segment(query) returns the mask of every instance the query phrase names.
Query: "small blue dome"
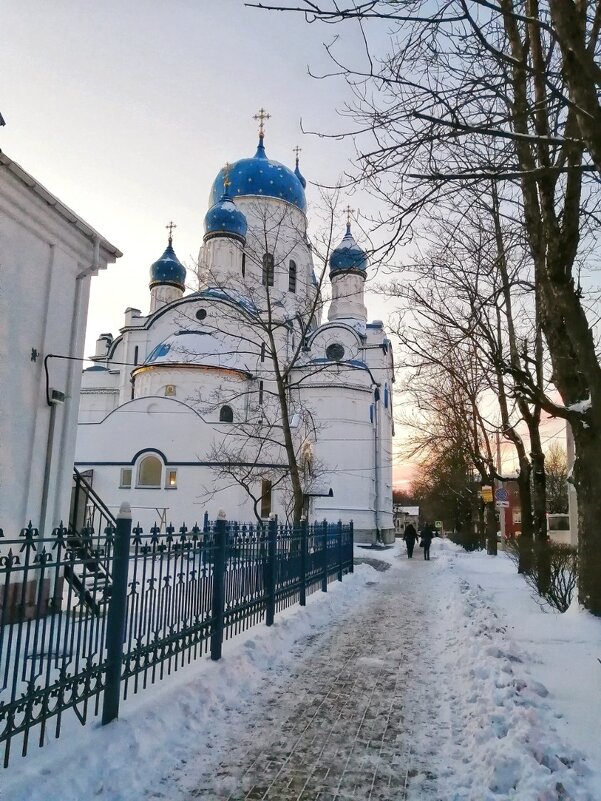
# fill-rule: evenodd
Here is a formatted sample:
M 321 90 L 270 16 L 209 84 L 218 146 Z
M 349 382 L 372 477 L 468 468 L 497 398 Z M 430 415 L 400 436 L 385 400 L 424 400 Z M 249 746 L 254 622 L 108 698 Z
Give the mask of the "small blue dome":
M 246 237 L 247 227 L 247 221 L 245 216 L 241 210 L 236 207 L 230 195 L 225 191 L 222 195 L 219 201 L 210 208 L 205 217 L 204 223 L 205 229 L 205 241 L 210 238 L 218 236 L 223 236 L 232 237 L 240 240 L 244 243 Z
M 296 206 L 304 212 L 306 208 L 306 202 L 303 184 L 296 173 L 280 163 L 267 158 L 263 142 L 263 136 L 260 136 L 259 143 L 255 156 L 251 158 L 245 158 L 235 162 L 229 167 L 228 173 L 230 182 L 229 193 L 234 198 L 241 196 L 265 196 L 284 200 Z M 213 184 L 210 195 L 209 202 L 213 207 L 224 194 L 225 169 L 221 169 Z
M 330 267 L 330 275 L 350 271 L 359 272 L 365 275 L 368 265 L 368 258 L 366 252 L 359 247 L 352 236 L 350 223 L 348 223 L 346 233 L 339 246 L 332 251 L 329 261 Z
M 172 246 L 172 240 L 170 236 L 168 245 L 160 259 L 153 263 L 150 269 L 150 288 L 156 285 L 163 284 L 169 284 L 185 290 L 186 269 L 177 258 Z

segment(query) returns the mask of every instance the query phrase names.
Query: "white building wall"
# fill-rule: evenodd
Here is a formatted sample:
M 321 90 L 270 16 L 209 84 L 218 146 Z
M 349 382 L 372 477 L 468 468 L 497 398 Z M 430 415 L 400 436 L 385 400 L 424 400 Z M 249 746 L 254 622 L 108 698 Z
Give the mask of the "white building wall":
M 0 251 L 2 282 L 0 317 L 0 334 L 5 345 L 0 363 L 0 524 L 9 535 L 17 533 L 30 519 L 34 525 L 48 530 L 68 516 L 82 362 L 53 358 L 47 360 L 50 387 L 65 394 L 65 404 L 52 406 L 47 403 L 44 358 L 50 354 L 82 358 L 91 276 L 122 255 L 2 153 L 0 159 Z
M 122 500 L 130 501 L 135 518 L 145 527 L 152 525 L 164 513 L 175 525 L 201 523 L 205 510 L 213 520 L 220 509 L 224 509 L 231 519 L 254 520 L 251 499 L 230 479 L 221 478 L 218 469 L 207 464 L 212 458 L 213 446 L 234 430 L 231 426 L 208 421 L 181 401 L 160 397 L 144 397 L 124 404 L 99 423 L 80 424 L 77 442 L 76 465 L 80 471 L 93 470 L 93 487 L 111 511 L 118 509 Z M 140 461 L 146 453 L 158 454 L 164 466 L 162 484 L 160 488 L 144 488 L 136 486 Z M 177 469 L 177 490 L 165 487 L 166 472 L 168 468 Z M 123 468 L 132 469 L 132 488 L 120 488 L 120 475 Z M 283 517 L 284 511 L 278 503 L 278 494 L 274 492 L 272 510 Z

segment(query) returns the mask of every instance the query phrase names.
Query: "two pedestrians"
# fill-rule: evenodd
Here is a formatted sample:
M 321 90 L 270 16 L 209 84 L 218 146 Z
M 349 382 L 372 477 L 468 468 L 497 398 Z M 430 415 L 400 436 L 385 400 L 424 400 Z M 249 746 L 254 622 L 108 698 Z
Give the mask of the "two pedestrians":
M 412 558 L 414 549 L 415 543 L 418 537 L 415 527 L 410 523 L 406 527 L 403 535 L 403 539 L 406 543 L 407 551 L 408 558 Z

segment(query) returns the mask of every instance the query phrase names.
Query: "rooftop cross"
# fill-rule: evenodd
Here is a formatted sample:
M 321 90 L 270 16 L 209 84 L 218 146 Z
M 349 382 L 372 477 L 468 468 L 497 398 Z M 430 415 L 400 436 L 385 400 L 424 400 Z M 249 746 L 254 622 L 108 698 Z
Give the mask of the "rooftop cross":
M 351 224 L 353 209 L 348 205 L 345 210 L 344 210 L 347 216 L 347 225 L 350 226 Z
M 253 116 L 253 120 L 254 119 L 259 121 L 259 136 L 262 137 L 264 136 L 264 124 L 265 120 L 270 119 L 271 115 L 261 106 L 258 113 Z
M 296 156 L 296 161 L 298 165 L 299 158 L 299 154 L 302 150 L 302 148 L 297 145 L 292 149 Z
M 177 227 L 177 225 L 172 221 L 171 220 L 169 224 L 165 226 L 169 231 L 169 236 L 168 241 L 169 245 L 172 245 L 172 239 L 173 239 L 172 235 L 173 229 Z
M 227 161 L 223 169 L 224 177 L 223 184 L 224 182 L 224 189 L 226 193 L 229 187 L 231 186 L 230 173 L 231 165 Z

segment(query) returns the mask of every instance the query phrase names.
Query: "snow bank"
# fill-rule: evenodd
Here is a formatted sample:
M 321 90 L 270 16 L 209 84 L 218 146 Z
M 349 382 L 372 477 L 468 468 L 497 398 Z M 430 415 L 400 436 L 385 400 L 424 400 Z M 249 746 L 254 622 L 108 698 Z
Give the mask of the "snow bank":
M 457 577 L 459 592 L 450 593 L 441 625 L 440 660 L 448 689 L 449 717 L 453 735 L 448 754 L 441 767 L 452 775 L 447 797 L 456 801 L 490 801 L 501 798 L 537 801 L 593 801 L 601 797 L 601 760 L 598 725 L 601 714 L 601 668 L 595 657 L 601 654 L 601 623 L 587 614 L 562 616 L 556 613 L 545 613 L 532 597 L 511 561 L 503 554 L 493 559 L 482 553 L 467 553 L 447 542 L 438 544 L 439 569 Z

